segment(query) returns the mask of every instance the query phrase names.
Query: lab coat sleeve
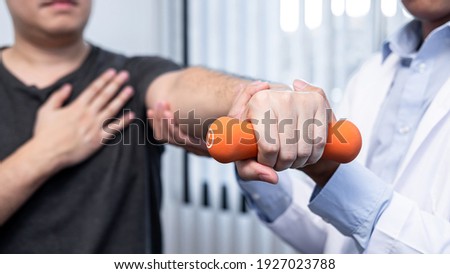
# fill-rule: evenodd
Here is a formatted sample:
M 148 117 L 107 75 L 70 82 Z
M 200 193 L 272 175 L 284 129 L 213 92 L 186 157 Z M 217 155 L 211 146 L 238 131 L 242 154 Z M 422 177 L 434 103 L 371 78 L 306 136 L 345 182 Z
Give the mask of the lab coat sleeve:
M 420 209 L 413 201 L 395 192 L 389 205 L 380 216 L 366 250 L 367 253 L 450 253 L 450 223 L 443 218 L 431 214 Z
M 279 182 L 274 188 L 283 188 L 283 193 L 293 198 L 289 198 L 290 203 L 284 211 L 276 219 L 271 222 L 264 218 L 264 209 L 259 204 L 251 202 L 252 206 L 257 212 L 262 222 L 270 229 L 287 243 L 302 253 L 323 253 L 325 244 L 327 237 L 327 228 L 328 224 L 324 223 L 321 218 L 311 212 L 307 206 L 310 197 L 313 189 L 313 182 L 305 175 L 300 172 L 291 170 L 279 173 Z M 264 188 L 254 188 L 250 189 L 246 189 L 246 196 L 251 198 L 252 196 L 261 197 L 269 195 L 268 193 L 260 193 Z M 281 196 L 277 195 L 269 199 L 273 203 L 277 204 L 276 199 L 281 199 Z M 289 174 L 295 171 L 295 175 Z M 241 185 L 246 183 L 242 181 Z M 286 198 L 283 198 L 282 204 Z M 294 182 L 292 178 L 296 178 Z M 263 184 L 261 181 L 259 184 Z
M 415 202 L 393 191 L 389 185 L 384 183 L 366 168 L 354 163 L 343 167 L 341 166 L 330 181 L 312 201 L 309 206 L 313 212 L 320 216 L 335 227 L 343 234 L 352 238 L 359 243 L 365 253 L 450 253 L 450 224 L 447 220 L 424 211 L 419 208 Z

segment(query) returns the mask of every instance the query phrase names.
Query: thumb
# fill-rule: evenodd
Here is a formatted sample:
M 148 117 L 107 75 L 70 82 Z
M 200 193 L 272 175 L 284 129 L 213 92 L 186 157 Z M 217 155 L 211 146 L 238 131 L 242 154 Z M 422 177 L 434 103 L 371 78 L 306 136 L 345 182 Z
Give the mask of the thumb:
M 260 91 L 270 89 L 270 84 L 266 82 L 261 82 L 257 81 L 250 84 L 246 86 L 241 85 L 241 86 L 237 95 L 229 111 L 228 116 L 234 118 L 240 119 L 242 115 L 245 110 L 248 103 L 254 94 L 255 94 Z
M 61 108 L 66 100 L 68 99 L 70 95 L 72 90 L 72 86 L 69 84 L 64 84 L 60 89 L 56 91 L 51 95 L 43 106 L 44 108 L 53 109 Z
M 275 170 L 267 166 L 260 164 L 254 160 L 250 159 L 249 160 L 237 161 L 236 166 L 239 176 L 244 180 L 248 181 L 253 180 L 263 181 L 274 184 L 278 184 L 278 176 Z
M 314 86 L 303 80 L 297 79 L 293 82 L 294 91 L 314 92 L 318 92 L 324 95 L 323 91 L 319 88 Z

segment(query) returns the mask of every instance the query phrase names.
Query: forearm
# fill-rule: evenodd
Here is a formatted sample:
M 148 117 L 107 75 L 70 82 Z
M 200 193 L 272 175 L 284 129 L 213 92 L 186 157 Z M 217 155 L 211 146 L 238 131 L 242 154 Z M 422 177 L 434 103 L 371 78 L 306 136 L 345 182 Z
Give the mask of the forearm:
M 207 127 L 208 122 L 215 118 L 226 115 L 230 108 L 236 94 L 239 90 L 240 85 L 246 85 L 251 81 L 198 67 L 191 67 L 178 72 L 168 73 L 156 79 L 149 89 L 147 99 L 147 107 L 154 109 L 157 102 L 165 101 L 169 103 L 172 111 L 175 113 L 175 119 L 191 136 L 194 131 L 197 137 L 205 132 L 201 132 Z M 195 125 L 195 128 L 190 128 L 187 131 L 186 125 L 192 126 Z
M 51 176 L 58 170 L 58 160 L 52 155 L 51 148 L 47 149 L 41 145 L 34 139 L 26 143 L 10 156 L 0 163 L 0 226 L 4 224 L 14 213 L 17 209 L 21 207 L 38 188 Z
M 181 115 L 187 115 L 188 112 L 195 110 L 197 116 L 201 119 L 205 119 L 222 116 L 227 114 L 238 91 L 241 85 L 244 86 L 252 81 L 198 67 L 194 67 L 185 70 L 174 84 L 170 98 L 173 103 L 173 108 L 182 111 Z
M 251 80 L 214 71 L 199 67 L 193 67 L 177 72 L 168 73 L 155 80 L 150 87 L 147 96 L 147 108 L 154 108 L 157 102 L 165 101 L 169 103 L 172 111 L 175 112 L 175 119 L 182 125 L 199 125 L 194 129 L 189 129 L 188 134 L 194 131 L 197 137 L 199 133 L 205 134 L 205 130 L 211 121 L 221 116 L 227 115 L 231 107 L 236 96 L 240 90 L 252 82 Z M 288 86 L 277 84 L 271 84 L 270 89 L 290 89 Z

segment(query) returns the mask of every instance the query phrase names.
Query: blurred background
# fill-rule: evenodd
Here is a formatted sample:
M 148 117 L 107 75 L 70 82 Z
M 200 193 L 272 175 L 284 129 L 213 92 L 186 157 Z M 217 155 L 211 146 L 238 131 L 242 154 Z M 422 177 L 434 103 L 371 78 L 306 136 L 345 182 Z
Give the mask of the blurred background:
M 379 49 L 384 39 L 403 24 L 412 19 L 398 0 L 127 0 L 94 0 L 94 9 L 86 34 L 87 40 L 108 49 L 129 55 L 157 55 L 172 59 L 180 64 L 198 65 L 253 78 L 291 84 L 294 78 L 300 78 L 323 88 L 334 106 L 341 100 L 347 81 L 364 60 Z M 182 150 L 170 147 L 165 151 L 163 177 L 164 181 L 163 230 L 166 253 L 291 253 L 295 251 L 281 241 L 259 222 L 254 213 L 249 211 L 235 181 L 233 166 L 217 164 L 211 160 L 185 154 Z M 0 46 L 11 45 L 13 38 L 12 25 L 4 1 L 0 1 Z

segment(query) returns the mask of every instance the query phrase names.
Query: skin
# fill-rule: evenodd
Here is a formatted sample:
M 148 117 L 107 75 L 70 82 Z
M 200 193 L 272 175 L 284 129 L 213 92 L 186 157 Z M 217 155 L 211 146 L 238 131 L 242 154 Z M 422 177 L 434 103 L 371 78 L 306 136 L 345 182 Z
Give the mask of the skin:
M 416 18 L 422 22 L 423 38 L 425 39 L 433 30 L 442 25 L 450 20 L 450 2 L 446 0 L 401 0 L 406 9 Z
M 109 137 L 103 127 L 103 121 L 115 116 L 133 95 L 133 89 L 128 87 L 118 90 L 129 78 L 128 72 L 109 70 L 92 83 L 75 101 L 64 107 L 64 103 L 70 95 L 71 87 L 66 86 L 55 92 L 38 111 L 33 137 L 16 151 L 0 162 L 0 225 L 6 222 L 25 201 L 50 178 L 61 170 L 86 160 L 103 147 L 100 140 Z M 146 96 L 146 105 L 151 115 L 151 110 L 164 108 L 164 104 L 157 103 L 163 101 L 172 108 L 171 115 L 178 110 L 182 118 L 194 109 L 197 118 L 204 122 L 228 114 L 235 104 L 241 106 L 245 102 L 245 111 L 240 118 L 264 119 L 263 112 L 268 111 L 280 119 L 295 117 L 299 121 L 308 117 L 323 117 L 327 103 L 324 97 L 310 92 L 294 93 L 285 85 L 259 84 L 255 87 L 249 81 L 197 67 L 162 74 L 148 88 Z M 2 61 L 5 67 L 25 84 L 44 88 L 78 68 L 88 55 L 90 47 L 83 39 L 83 31 L 88 21 L 92 4 L 91 0 L 75 0 L 75 5 L 62 9 L 49 5 L 50 0 L 6 0 L 13 19 L 15 38 L 13 45 L 2 52 Z M 278 141 L 273 145 L 262 139 L 258 144 L 259 155 L 257 159 L 240 163 L 237 168 L 242 177 L 249 179 L 261 179 L 275 184 L 278 180 L 275 170 L 315 162 L 321 156 L 324 143 L 311 144 L 301 143 L 294 146 L 287 146 L 281 141 L 287 138 L 286 134 L 275 125 L 271 131 Z M 132 112 L 120 119 L 119 123 L 107 127 L 118 131 L 127 126 L 134 117 Z M 180 124 L 180 131 L 187 132 L 184 136 L 203 138 L 203 132 L 201 128 L 193 132 L 188 130 L 192 120 L 185 129 Z M 312 138 L 326 141 L 325 131 L 317 130 Z M 257 127 L 256 131 L 263 135 L 265 129 Z M 286 103 L 290 103 L 296 107 L 286 108 Z

